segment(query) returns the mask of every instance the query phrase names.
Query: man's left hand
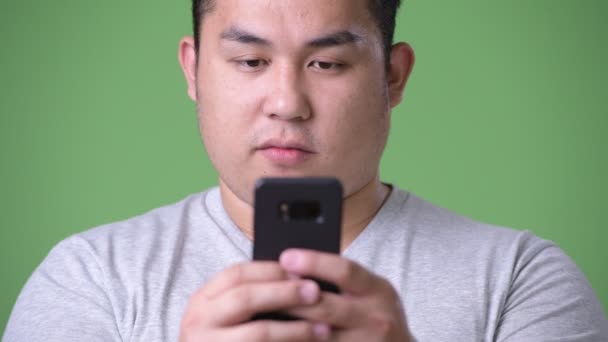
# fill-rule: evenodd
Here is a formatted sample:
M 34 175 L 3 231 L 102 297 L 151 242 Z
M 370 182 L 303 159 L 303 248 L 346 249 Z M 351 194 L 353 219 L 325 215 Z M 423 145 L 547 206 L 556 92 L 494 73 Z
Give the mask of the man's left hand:
M 310 277 L 329 282 L 335 284 L 341 290 L 341 294 L 328 293 L 324 292 L 319 303 L 309 307 L 298 307 L 287 312 L 292 315 L 310 321 L 326 323 L 332 326 L 332 341 L 384 341 L 413 341 L 407 326 L 405 316 L 399 296 L 395 290 L 388 281 L 372 273 L 356 263 L 338 255 L 306 250 L 291 249 L 284 252 L 280 258 L 280 264 L 288 273 L 303 277 Z

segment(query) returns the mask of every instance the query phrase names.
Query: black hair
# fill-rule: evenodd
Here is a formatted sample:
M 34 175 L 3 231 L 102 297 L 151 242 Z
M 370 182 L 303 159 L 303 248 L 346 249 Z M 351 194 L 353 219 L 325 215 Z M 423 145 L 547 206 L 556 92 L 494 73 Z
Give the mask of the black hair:
M 396 23 L 396 16 L 401 0 L 369 0 L 369 10 L 377 24 L 382 36 L 384 55 L 387 68 L 390 64 L 390 53 L 393 41 L 394 32 Z M 200 42 L 200 26 L 205 14 L 213 10 L 216 0 L 192 0 L 193 31 L 196 51 L 199 52 Z

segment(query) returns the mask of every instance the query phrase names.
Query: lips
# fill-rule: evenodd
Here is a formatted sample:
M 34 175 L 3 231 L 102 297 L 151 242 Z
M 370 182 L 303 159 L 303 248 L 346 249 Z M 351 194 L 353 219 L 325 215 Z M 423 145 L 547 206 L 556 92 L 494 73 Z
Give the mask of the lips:
M 302 143 L 294 141 L 274 140 L 268 140 L 259 147 L 257 149 L 265 159 L 278 166 L 296 166 L 306 161 L 315 153 L 313 149 Z

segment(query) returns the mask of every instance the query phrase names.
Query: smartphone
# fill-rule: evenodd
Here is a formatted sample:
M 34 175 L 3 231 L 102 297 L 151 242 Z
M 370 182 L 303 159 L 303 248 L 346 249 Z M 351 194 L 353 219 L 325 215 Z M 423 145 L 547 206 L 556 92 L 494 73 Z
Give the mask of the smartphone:
M 342 200 L 343 192 L 341 183 L 336 178 L 262 178 L 256 182 L 254 206 L 254 237 L 253 260 L 278 260 L 281 253 L 288 248 L 299 248 L 316 250 L 329 253 L 340 254 L 342 207 Z M 293 318 L 280 313 L 265 313 L 256 315 L 255 319 L 266 319 L 289 320 Z M 339 289 L 333 284 L 314 279 L 318 283 L 322 291 L 339 293 Z

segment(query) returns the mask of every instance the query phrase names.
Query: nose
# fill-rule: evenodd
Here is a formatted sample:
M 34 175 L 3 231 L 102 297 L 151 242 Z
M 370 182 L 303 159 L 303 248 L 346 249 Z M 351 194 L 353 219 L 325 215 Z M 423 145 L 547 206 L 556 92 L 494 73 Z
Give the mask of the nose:
M 266 115 L 271 118 L 289 121 L 303 121 L 308 120 L 311 116 L 311 109 L 305 85 L 303 83 L 296 67 L 285 65 L 275 67 L 269 80 L 267 96 L 264 103 L 263 110 Z

